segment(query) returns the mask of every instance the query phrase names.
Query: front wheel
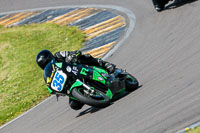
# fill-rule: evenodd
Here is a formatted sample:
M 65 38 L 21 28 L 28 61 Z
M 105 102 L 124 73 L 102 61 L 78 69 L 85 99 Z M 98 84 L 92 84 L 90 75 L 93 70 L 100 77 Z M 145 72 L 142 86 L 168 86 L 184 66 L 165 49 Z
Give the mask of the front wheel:
M 138 80 L 133 76 L 131 74 L 127 74 L 127 77 L 125 81 L 126 87 L 126 91 L 130 91 L 129 92 L 136 90 L 138 88 L 139 84 Z
M 94 92 L 92 93 L 88 93 L 86 89 L 84 87 L 80 87 L 78 88 L 74 88 L 72 91 L 72 95 L 80 101 L 80 102 L 94 107 L 101 108 L 108 106 L 110 103 L 110 99 L 105 95 L 107 94 L 105 94 L 99 90 L 94 89 Z

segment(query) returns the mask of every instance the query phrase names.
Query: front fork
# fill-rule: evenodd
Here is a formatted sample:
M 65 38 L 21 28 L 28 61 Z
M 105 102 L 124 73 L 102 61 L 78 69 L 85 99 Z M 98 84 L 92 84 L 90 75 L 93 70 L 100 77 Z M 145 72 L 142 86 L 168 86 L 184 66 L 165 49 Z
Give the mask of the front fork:
M 77 79 L 76 81 L 72 86 L 69 91 L 69 94 L 71 94 L 71 93 L 73 89 L 73 88 L 77 87 L 82 86 L 86 89 L 84 90 L 83 90 L 85 94 L 92 96 L 96 95 L 95 94 L 95 90 L 93 89 L 91 89 L 93 88 L 81 81 L 82 80 Z M 106 94 L 109 98 L 110 99 L 112 99 L 113 95 L 113 94 L 109 88 Z
M 82 83 L 83 87 L 87 89 L 85 90 L 84 88 L 84 92 L 88 95 L 92 96 L 94 93 L 95 92 L 93 88 L 92 90 L 91 87 L 86 84 L 78 79 L 76 80 L 81 83 Z
M 71 93 L 72 89 L 76 87 L 83 86 L 85 88 L 84 91 L 87 95 L 93 95 L 95 91 L 89 86 L 80 80 L 78 78 L 76 81 L 71 87 L 69 91 L 69 95 Z

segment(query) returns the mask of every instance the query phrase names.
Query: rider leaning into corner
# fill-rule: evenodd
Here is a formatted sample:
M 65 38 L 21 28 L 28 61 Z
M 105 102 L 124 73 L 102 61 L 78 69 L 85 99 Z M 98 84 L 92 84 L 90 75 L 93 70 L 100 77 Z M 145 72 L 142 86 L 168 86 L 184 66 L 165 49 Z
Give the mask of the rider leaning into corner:
M 167 3 L 170 1 L 173 1 L 171 0 L 152 0 L 153 3 L 155 8 L 158 12 L 162 11 Z
M 105 69 L 110 73 L 114 72 L 115 68 L 115 65 L 97 58 L 93 58 L 91 55 L 87 54 L 83 55 L 81 51 L 63 51 L 57 52 L 53 55 L 49 50 L 42 50 L 37 54 L 36 61 L 39 66 L 43 71 L 47 64 L 53 60 L 56 62 L 63 62 L 71 63 L 84 64 L 90 66 L 94 66 L 101 67 Z M 81 103 L 77 101 L 70 98 L 69 99 L 69 104 L 72 109 L 77 110 L 81 109 L 82 108 L 84 104 Z M 51 94 L 56 94 L 56 93 L 53 89 Z M 66 91 L 65 89 L 64 91 Z

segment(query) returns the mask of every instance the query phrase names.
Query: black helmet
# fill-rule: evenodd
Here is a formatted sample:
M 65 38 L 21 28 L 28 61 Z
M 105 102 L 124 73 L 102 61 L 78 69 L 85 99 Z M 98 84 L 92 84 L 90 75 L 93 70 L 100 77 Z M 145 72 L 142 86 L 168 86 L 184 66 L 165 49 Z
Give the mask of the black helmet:
M 36 61 L 40 68 L 42 68 L 44 71 L 44 69 L 49 62 L 54 59 L 54 57 L 52 53 L 48 50 L 43 50 L 39 52 L 36 58 Z

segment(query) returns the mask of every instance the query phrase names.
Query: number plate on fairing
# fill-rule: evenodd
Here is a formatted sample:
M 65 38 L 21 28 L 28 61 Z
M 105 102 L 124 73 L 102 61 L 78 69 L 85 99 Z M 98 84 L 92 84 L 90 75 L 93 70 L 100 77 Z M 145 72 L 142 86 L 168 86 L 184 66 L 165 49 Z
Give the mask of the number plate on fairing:
M 63 74 L 63 71 L 59 70 L 55 73 L 53 80 L 51 84 L 51 88 L 56 91 L 61 92 L 63 90 L 65 82 L 67 78 L 67 76 L 64 72 Z

